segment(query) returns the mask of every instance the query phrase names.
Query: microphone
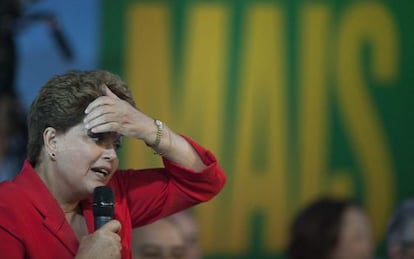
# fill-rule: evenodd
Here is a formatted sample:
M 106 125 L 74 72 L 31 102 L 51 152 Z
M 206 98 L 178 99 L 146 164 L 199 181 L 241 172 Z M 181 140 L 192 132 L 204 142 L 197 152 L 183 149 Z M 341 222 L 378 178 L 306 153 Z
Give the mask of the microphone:
M 108 186 L 99 186 L 94 189 L 93 198 L 93 210 L 95 230 L 99 229 L 101 227 L 108 222 L 113 219 L 114 211 L 114 196 L 112 188 Z

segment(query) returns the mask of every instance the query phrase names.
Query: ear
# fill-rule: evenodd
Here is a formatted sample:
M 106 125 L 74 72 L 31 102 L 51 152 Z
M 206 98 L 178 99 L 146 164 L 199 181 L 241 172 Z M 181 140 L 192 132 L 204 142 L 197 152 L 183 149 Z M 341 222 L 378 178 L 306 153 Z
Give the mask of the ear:
M 54 156 L 56 152 L 57 147 L 56 144 L 56 129 L 55 129 L 52 127 L 48 127 L 44 130 L 43 135 L 44 146 L 46 151 L 49 155 L 50 156 Z

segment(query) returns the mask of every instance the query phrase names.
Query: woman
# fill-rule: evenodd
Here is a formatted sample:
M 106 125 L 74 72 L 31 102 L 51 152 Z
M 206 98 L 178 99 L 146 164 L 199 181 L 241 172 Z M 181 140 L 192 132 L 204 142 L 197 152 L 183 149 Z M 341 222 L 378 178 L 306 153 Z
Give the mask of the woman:
M 372 232 L 369 220 L 362 208 L 353 202 L 346 200 L 324 198 L 315 201 L 299 213 L 294 220 L 291 231 L 291 238 L 288 247 L 288 259 L 369 259 L 373 258 L 373 247 Z
M 29 138 L 28 149 L 28 156 L 21 171 L 13 181 L 7 181 L 0 184 L 0 258 L 131 258 L 131 233 L 133 228 L 156 221 L 158 219 L 210 199 L 220 191 L 225 182 L 225 175 L 212 154 L 189 138 L 181 136 L 171 131 L 165 124 L 146 115 L 136 108 L 132 96 L 125 83 L 113 74 L 103 71 L 82 72 L 73 71 L 56 77 L 47 82 L 31 105 L 28 117 Z M 135 170 L 117 170 L 118 162 L 116 151 L 123 136 L 144 141 L 156 153 L 162 156 L 165 168 Z M 115 218 L 94 232 L 91 204 L 91 195 L 97 186 L 110 185 L 115 192 Z

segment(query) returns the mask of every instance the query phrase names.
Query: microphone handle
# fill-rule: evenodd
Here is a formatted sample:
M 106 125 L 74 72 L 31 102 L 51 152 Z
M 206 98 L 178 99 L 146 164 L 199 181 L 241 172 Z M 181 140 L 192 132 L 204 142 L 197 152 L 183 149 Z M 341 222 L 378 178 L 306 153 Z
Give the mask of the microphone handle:
M 97 216 L 94 218 L 95 230 L 97 230 L 98 229 L 111 220 L 112 220 L 112 217 L 108 216 Z

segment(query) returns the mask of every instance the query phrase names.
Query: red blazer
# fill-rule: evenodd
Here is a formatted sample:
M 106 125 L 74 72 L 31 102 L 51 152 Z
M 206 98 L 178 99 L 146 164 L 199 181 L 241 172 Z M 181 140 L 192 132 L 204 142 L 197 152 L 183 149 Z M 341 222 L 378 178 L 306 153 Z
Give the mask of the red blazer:
M 120 233 L 122 245 L 122 258 L 131 258 L 131 244 L 132 228 L 147 224 L 186 208 L 208 200 L 215 196 L 221 189 L 225 182 L 225 176 L 223 171 L 212 154 L 192 141 L 188 140 L 198 152 L 208 167 L 201 172 L 194 172 L 163 159 L 165 168 L 134 170 L 120 170 L 116 172 L 108 185 L 112 186 L 115 194 L 115 218 L 121 222 L 122 228 Z M 58 259 L 74 258 L 79 246 L 79 242 L 58 203 L 28 161 L 26 161 L 19 175 L 12 181 L 7 181 L 0 183 L 0 258 L 19 258 Z M 91 206 L 91 199 L 81 202 L 89 233 L 93 232 L 93 218 Z

